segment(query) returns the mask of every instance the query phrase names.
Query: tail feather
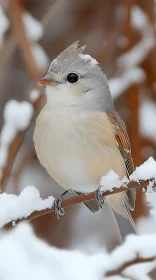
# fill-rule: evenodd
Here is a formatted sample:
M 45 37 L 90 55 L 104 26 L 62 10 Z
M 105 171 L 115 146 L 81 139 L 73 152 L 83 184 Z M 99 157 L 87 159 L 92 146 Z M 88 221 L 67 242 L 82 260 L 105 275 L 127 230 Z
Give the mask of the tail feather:
M 88 206 L 86 207 L 90 209 L 89 210 L 93 212 L 94 213 L 95 213 L 101 209 L 100 206 L 99 202 L 96 200 L 92 200 L 90 201 L 84 202 L 85 206 Z
M 135 224 L 127 206 L 125 204 L 124 210 L 125 208 L 125 215 L 123 216 L 118 213 L 112 209 L 112 211 L 116 225 L 117 229 L 118 237 L 120 244 L 123 240 L 124 242 L 125 237 L 129 234 L 137 234 L 137 232 Z

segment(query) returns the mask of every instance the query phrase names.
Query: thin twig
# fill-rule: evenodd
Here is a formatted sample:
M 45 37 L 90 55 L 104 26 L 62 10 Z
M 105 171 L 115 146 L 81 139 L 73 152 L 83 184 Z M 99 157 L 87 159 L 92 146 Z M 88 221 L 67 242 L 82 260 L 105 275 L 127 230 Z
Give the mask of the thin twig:
M 56 2 L 52 4 L 52 5 L 48 10 L 47 12 L 43 17 L 40 22 L 44 28 L 45 27 L 46 27 L 50 21 L 51 21 L 58 10 L 61 6 L 61 4 L 65 1 L 63 0 L 56 0 Z
M 152 262 L 156 260 L 156 256 L 148 258 L 146 258 L 138 257 L 130 261 L 128 261 L 123 264 L 119 267 L 114 269 L 115 270 L 111 269 L 111 270 L 106 272 L 105 276 L 110 277 L 114 276 L 119 275 L 122 273 L 123 275 L 123 271 L 131 266 L 138 264 L 146 263 L 148 262 Z

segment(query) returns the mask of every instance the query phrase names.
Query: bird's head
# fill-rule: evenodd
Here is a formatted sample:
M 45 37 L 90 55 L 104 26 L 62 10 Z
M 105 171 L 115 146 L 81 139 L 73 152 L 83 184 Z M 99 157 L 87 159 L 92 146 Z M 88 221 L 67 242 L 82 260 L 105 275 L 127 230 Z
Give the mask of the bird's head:
M 59 104 L 72 105 L 83 104 L 91 102 L 93 103 L 95 99 L 99 96 L 104 96 L 105 91 L 110 93 L 108 84 L 107 79 L 98 65 L 98 62 L 89 55 L 84 55 L 83 52 L 85 50 L 86 46 L 79 47 L 79 42 L 77 41 L 71 45 L 57 56 L 51 63 L 47 73 L 39 82 L 46 86 L 46 90 L 47 98 L 50 102 L 56 102 Z

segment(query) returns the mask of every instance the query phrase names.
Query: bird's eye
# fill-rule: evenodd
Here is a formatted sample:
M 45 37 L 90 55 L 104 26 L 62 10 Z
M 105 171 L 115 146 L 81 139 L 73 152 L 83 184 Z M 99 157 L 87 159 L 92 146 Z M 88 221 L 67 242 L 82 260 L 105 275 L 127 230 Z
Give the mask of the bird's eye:
M 79 77 L 78 76 L 76 73 L 69 73 L 67 77 L 67 81 L 71 83 L 76 83 L 77 82 Z

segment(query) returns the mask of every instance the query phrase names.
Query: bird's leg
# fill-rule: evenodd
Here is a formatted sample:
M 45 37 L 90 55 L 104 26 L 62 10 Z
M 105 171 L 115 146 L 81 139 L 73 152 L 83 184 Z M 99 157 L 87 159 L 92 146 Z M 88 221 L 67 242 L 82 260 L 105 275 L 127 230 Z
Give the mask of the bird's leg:
M 105 204 L 106 199 L 102 194 L 101 186 L 97 187 L 99 188 L 93 193 L 95 193 L 95 197 L 97 201 L 98 201 L 101 208 L 105 207 L 104 206 L 104 202 Z
M 54 211 L 58 219 L 61 217 L 59 216 L 64 216 L 65 212 L 63 207 L 61 206 L 63 205 L 61 205 L 65 198 L 69 193 L 75 193 L 75 191 L 71 189 L 67 190 L 57 198 L 54 200 L 54 204 L 53 208 L 54 206 Z

